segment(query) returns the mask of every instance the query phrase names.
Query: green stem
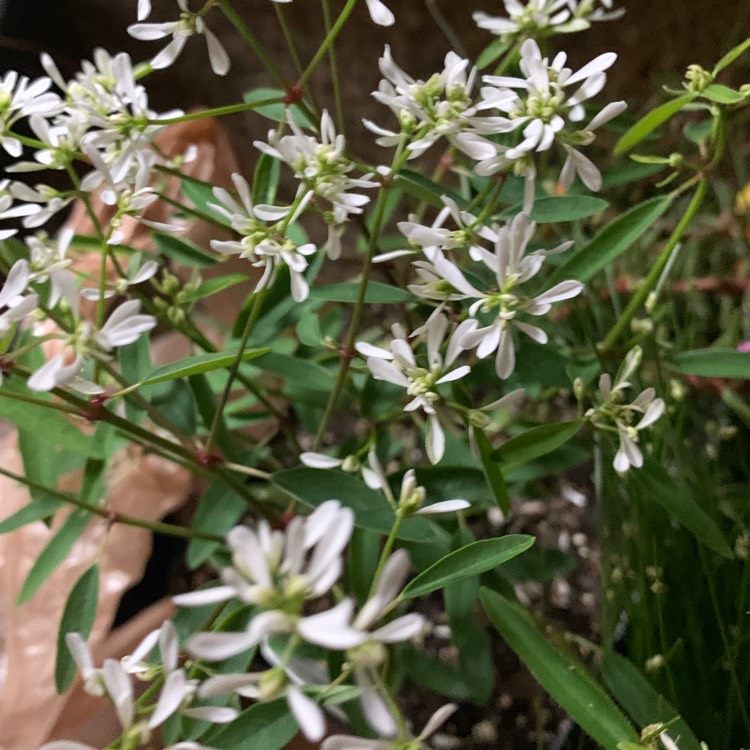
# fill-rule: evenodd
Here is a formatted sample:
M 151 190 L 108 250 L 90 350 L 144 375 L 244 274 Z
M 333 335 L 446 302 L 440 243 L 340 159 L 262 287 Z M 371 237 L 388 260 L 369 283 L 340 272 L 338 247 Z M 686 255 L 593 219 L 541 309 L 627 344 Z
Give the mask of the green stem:
M 338 132 L 345 135 L 345 131 L 346 123 L 344 115 L 344 109 L 335 43 L 332 43 L 329 49 L 329 59 L 336 111 L 336 120 Z M 330 33 L 331 29 L 331 13 L 329 0 L 322 0 L 322 6 L 326 33 Z
M 303 88 L 321 61 L 333 44 L 341 29 L 345 24 L 349 18 L 358 0 L 347 0 L 347 2 L 333 26 L 328 33 L 320 47 L 302 75 L 298 81 L 297 86 Z
M 288 88 L 287 80 L 279 68 L 262 45 L 232 6 L 228 0 L 219 0 L 218 4 L 220 9 L 240 34 L 252 50 L 267 69 L 272 76 L 284 89 Z
M 222 419 L 224 409 L 231 393 L 232 387 L 242 361 L 242 357 L 261 311 L 266 290 L 262 289 L 257 292 L 241 338 L 236 358 L 232 364 L 226 384 L 215 413 L 206 444 L 206 451 L 210 453 L 215 441 L 218 429 Z
M 708 180 L 704 178 L 699 183 L 690 203 L 659 256 L 653 265 L 647 277 L 633 296 L 623 312 L 600 346 L 600 350 L 607 351 L 612 349 L 659 280 L 663 271 L 685 232 L 692 222 L 705 196 L 708 185 Z
M 113 523 L 119 523 L 148 530 L 152 532 L 177 537 L 192 539 L 201 539 L 209 541 L 222 542 L 223 537 L 170 524 L 150 521 L 108 510 L 99 506 L 88 503 L 71 494 L 48 487 L 0 467 L 0 474 L 25 486 L 32 490 L 41 492 L 81 509 L 86 510 Z
M 286 43 L 289 52 L 291 56 L 298 76 L 302 75 L 303 69 L 299 55 L 282 5 L 276 2 L 274 2 L 274 9 Z
M 381 227 L 384 217 L 388 192 L 389 183 L 381 187 L 376 204 L 358 296 L 344 346 L 339 370 L 336 381 L 325 408 L 315 440 L 313 450 L 319 450 L 324 438 L 327 427 L 345 383 L 353 355 L 353 349 L 364 307 L 366 294 Z M 408 152 L 404 152 L 404 143 L 403 139 L 394 157 L 390 176 L 391 182 L 408 156 Z
M 368 598 L 372 597 L 393 548 L 399 530 L 404 518 L 402 510 L 397 510 L 394 523 L 387 539 L 383 547 L 379 561 L 372 582 L 369 592 Z
M 214 117 L 225 116 L 256 109 L 269 105 L 283 103 L 284 101 L 283 97 L 273 97 L 264 100 L 252 102 L 246 102 L 193 112 L 182 115 L 169 118 L 148 120 L 148 125 L 168 125 L 199 120 Z

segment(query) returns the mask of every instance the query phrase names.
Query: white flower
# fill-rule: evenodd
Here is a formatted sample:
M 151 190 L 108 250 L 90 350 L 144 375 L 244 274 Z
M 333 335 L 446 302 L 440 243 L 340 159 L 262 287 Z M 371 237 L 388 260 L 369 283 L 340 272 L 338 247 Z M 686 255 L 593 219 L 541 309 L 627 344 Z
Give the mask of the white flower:
M 488 175 L 513 165 L 521 174 L 533 169 L 532 153 L 549 150 L 557 141 L 565 148 L 568 158 L 563 174 L 566 185 L 570 184 L 575 170 L 590 189 L 600 189 L 601 179 L 598 170 L 591 162 L 576 151 L 572 146 L 590 143 L 594 138 L 593 130 L 624 111 L 625 102 L 616 102 L 609 105 L 581 131 L 569 126 L 579 122 L 585 117 L 583 102 L 599 93 L 606 83 L 606 72 L 616 60 L 616 53 L 602 54 L 575 72 L 564 66 L 568 56 L 562 52 L 557 54 L 551 63 L 542 54 L 534 39 L 528 39 L 522 44 L 520 68 L 525 78 L 502 76 L 483 76 L 486 86 L 481 89 L 482 101 L 478 106 L 479 110 L 496 109 L 507 114 L 503 117 L 495 118 L 497 133 L 511 133 L 523 127 L 521 142 L 512 147 L 500 146 L 495 154 L 479 162 L 476 168 L 478 174 Z M 574 92 L 568 89 L 577 84 Z
M 346 221 L 351 214 L 361 214 L 365 205 L 370 202 L 370 197 L 353 191 L 353 189 L 378 187 L 378 183 L 369 180 L 369 175 L 359 178 L 353 178 L 348 175 L 355 168 L 345 153 L 345 140 L 343 135 L 336 134 L 333 120 L 325 109 L 322 115 L 320 127 L 320 139 L 304 133 L 290 115 L 289 122 L 293 135 L 278 135 L 274 129 L 268 133 L 268 143 L 257 141 L 253 144 L 264 153 L 285 163 L 293 169 L 296 177 L 300 182 L 296 200 L 307 204 L 313 195 L 331 204 L 332 212 L 325 218 L 330 227 L 327 248 L 329 257 L 336 259 L 340 253 L 340 244 L 334 228 Z
M 327 469 L 339 468 L 348 473 L 361 473 L 362 478 L 370 489 L 381 489 L 381 479 L 372 467 L 360 461 L 356 455 L 349 455 L 342 459 L 334 458 L 322 453 L 310 452 L 303 452 L 300 456 L 301 462 L 305 465 L 312 468 Z M 371 457 L 373 451 L 371 449 L 368 455 Z
M 412 742 L 408 739 L 388 740 L 374 740 L 344 735 L 335 735 L 326 739 L 321 746 L 321 750 L 418 750 L 422 743 L 435 733 L 450 717 L 459 707 L 455 704 L 447 704 L 438 709 L 430 718 L 421 733 Z
M 0 291 L 0 336 L 4 336 L 11 328 L 36 310 L 38 306 L 38 296 L 34 292 L 26 294 L 30 278 L 29 266 L 26 260 L 22 259 L 15 262 L 9 272 L 4 285 Z
M 329 611 L 302 619 L 298 629 L 299 634 L 307 641 L 333 650 L 347 650 L 346 659 L 353 666 L 356 681 L 362 692 L 363 708 L 370 724 L 382 735 L 391 736 L 396 733 L 397 727 L 377 687 L 378 681 L 375 671 L 385 662 L 387 655 L 385 645 L 410 640 L 419 634 L 424 626 L 424 616 L 414 613 L 404 615 L 378 627 L 372 627 L 384 617 L 397 597 L 401 592 L 410 567 L 409 555 L 405 550 L 397 550 L 387 561 L 373 593 L 353 620 L 353 600 L 345 600 Z
M 474 12 L 472 16 L 478 26 L 498 36 L 505 41 L 511 41 L 524 34 L 537 39 L 550 35 L 580 31 L 589 28 L 591 21 L 604 21 L 620 17 L 624 11 L 607 12 L 604 8 L 596 7 L 596 0 L 587 0 L 579 4 L 578 0 L 530 0 L 525 4 L 517 0 L 503 0 L 508 17 L 493 16 L 481 11 Z M 606 9 L 611 7 L 611 0 L 601 0 Z
M 654 387 L 643 390 L 631 403 L 623 404 L 623 392 L 632 386 L 628 379 L 638 366 L 641 358 L 641 347 L 635 347 L 628 354 L 613 384 L 610 374 L 603 373 L 599 380 L 600 405 L 588 410 L 585 416 L 589 418 L 593 426 L 606 431 L 611 430 L 613 423 L 618 435 L 619 447 L 613 462 L 616 472 L 625 473 L 631 467 L 640 468 L 643 464 L 643 455 L 638 445 L 639 431 L 649 427 L 661 417 L 666 409 L 664 400 L 656 397 Z M 640 419 L 634 424 L 639 415 Z
M 162 69 L 171 66 L 180 54 L 189 38 L 196 34 L 205 36 L 211 68 L 216 75 L 226 75 L 230 68 L 230 58 L 216 35 L 207 27 L 201 13 L 190 12 L 187 0 L 176 0 L 181 12 L 179 20 L 165 23 L 137 23 L 128 27 L 128 33 L 136 39 L 148 41 L 171 37 L 171 42 L 150 61 L 153 68 Z M 139 8 L 138 19 L 142 20 L 149 16 L 150 4 L 142 4 Z
M 332 499 L 322 504 L 306 518 L 295 516 L 284 532 L 272 531 L 266 522 L 260 522 L 256 532 L 244 527 L 235 527 L 226 538 L 232 552 L 233 566 L 222 571 L 224 585 L 175 597 L 173 601 L 180 606 L 199 606 L 228 600 L 235 597 L 245 602 L 255 604 L 264 611 L 253 618 L 243 633 L 199 633 L 188 644 L 189 651 L 202 658 L 217 661 L 242 652 L 259 643 L 264 636 L 276 632 L 293 632 L 298 624 L 301 609 L 305 601 L 323 596 L 336 583 L 343 569 L 341 555 L 351 536 L 354 520 L 353 512 Z
M 211 240 L 212 249 L 225 254 L 236 254 L 249 260 L 253 266 L 263 268 L 264 272 L 256 287 L 256 291 L 268 287 L 273 281 L 280 266 L 285 265 L 289 268 L 292 294 L 294 301 L 303 302 L 309 294 L 309 286 L 303 274 L 309 265 L 306 258 L 317 251 L 315 244 L 307 243 L 299 246 L 290 238 L 286 236 L 286 228 L 297 219 L 304 209 L 307 202 L 304 198 L 297 202 L 293 212 L 292 208 L 266 205 L 253 205 L 250 189 L 246 179 L 235 173 L 232 177 L 242 205 L 237 203 L 232 195 L 222 188 L 214 188 L 214 194 L 223 205 L 211 204 L 213 209 L 230 220 L 233 229 L 242 236 L 240 240 L 223 241 Z
M 384 53 L 378 64 L 384 77 L 373 97 L 388 106 L 399 121 L 401 131 L 409 136 L 410 159 L 421 155 L 442 137 L 446 137 L 450 143 L 474 160 L 489 159 L 495 154 L 496 146 L 481 135 L 495 131 L 497 118 L 478 116 L 471 93 L 476 75 L 476 68 L 469 70 L 469 61 L 452 52 L 446 54 L 444 71 L 434 74 L 428 81 L 415 80 L 396 65 L 391 55 L 390 47 L 386 45 Z M 401 133 L 386 130 L 365 119 L 365 126 L 380 137 L 375 141 L 380 145 L 388 147 L 396 145 L 401 139 Z
M 49 78 L 43 77 L 30 82 L 27 77 L 20 77 L 16 71 L 8 71 L 0 81 L 0 146 L 12 157 L 19 158 L 22 152 L 22 144 L 11 131 L 16 122 L 21 118 L 36 115 L 49 117 L 62 110 L 62 103 L 59 96 L 48 91 L 52 83 Z
M 203 699 L 234 692 L 244 697 L 262 701 L 269 701 L 283 696 L 306 738 L 311 742 L 318 742 L 324 737 L 326 729 L 325 715 L 319 706 L 298 687 L 290 682 L 284 668 L 276 667 L 263 672 L 239 674 L 224 674 L 208 679 L 201 686 L 199 694 Z
M 538 343 L 547 343 L 547 334 L 536 326 L 516 320 L 518 313 L 523 312 L 532 315 L 545 315 L 553 303 L 577 296 L 585 286 L 578 281 L 564 281 L 532 299 L 518 294 L 517 288 L 538 273 L 547 255 L 561 253 L 573 243 L 565 243 L 551 250 L 538 250 L 527 254 L 526 249 L 537 227 L 526 214 L 520 213 L 510 223 L 499 230 L 494 254 L 483 250 L 481 261 L 495 274 L 497 289 L 486 293 L 470 307 L 469 314 L 492 313 L 494 318 L 489 325 L 480 328 L 477 320 L 468 328 L 460 344 L 467 349 L 477 347 L 477 357 L 484 358 L 496 351 L 496 372 L 500 378 L 505 379 L 511 375 L 515 367 L 515 355 L 511 331 L 511 324 Z
M 428 416 L 428 428 L 426 442 L 426 450 L 429 459 L 433 464 L 439 462 L 443 455 L 445 446 L 444 433 L 435 407 L 441 398 L 436 386 L 462 378 L 470 372 L 470 367 L 465 365 L 450 369 L 464 348 L 462 342 L 472 322 L 466 321 L 459 325 L 452 335 L 444 358 L 439 351 L 448 330 L 448 319 L 441 314 L 433 316 L 427 327 L 427 368 L 418 365 L 411 347 L 399 326 L 393 326 L 394 339 L 390 342 L 390 349 L 385 349 L 363 342 L 356 343 L 356 350 L 367 358 L 367 365 L 375 379 L 386 381 L 405 388 L 412 399 L 403 409 L 408 412 L 420 409 Z

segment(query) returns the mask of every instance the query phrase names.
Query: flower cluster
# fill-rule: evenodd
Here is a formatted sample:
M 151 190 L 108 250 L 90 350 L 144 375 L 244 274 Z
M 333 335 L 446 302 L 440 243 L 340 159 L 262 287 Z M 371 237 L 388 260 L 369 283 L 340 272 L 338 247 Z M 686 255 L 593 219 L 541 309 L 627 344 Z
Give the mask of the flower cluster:
M 599 405 L 588 410 L 585 415 L 594 427 L 606 432 L 614 430 L 618 434 L 619 446 L 613 464 L 616 471 L 622 473 L 627 472 L 631 467 L 640 468 L 643 464 L 643 455 L 638 445 L 640 431 L 650 426 L 662 416 L 665 410 L 665 400 L 656 397 L 654 388 L 646 388 L 631 403 L 623 403 L 624 391 L 631 387 L 630 377 L 639 366 L 642 355 L 641 347 L 635 347 L 628 354 L 613 384 L 610 374 L 604 373 L 599 378 Z
M 530 0 L 525 4 L 517 0 L 503 0 L 508 17 L 492 16 L 486 12 L 478 11 L 473 14 L 473 18 L 479 27 L 499 36 L 502 40 L 511 43 L 517 39 L 527 37 L 538 39 L 555 34 L 576 32 L 589 28 L 592 22 L 618 19 L 623 13 L 624 9 L 612 10 L 612 0 Z

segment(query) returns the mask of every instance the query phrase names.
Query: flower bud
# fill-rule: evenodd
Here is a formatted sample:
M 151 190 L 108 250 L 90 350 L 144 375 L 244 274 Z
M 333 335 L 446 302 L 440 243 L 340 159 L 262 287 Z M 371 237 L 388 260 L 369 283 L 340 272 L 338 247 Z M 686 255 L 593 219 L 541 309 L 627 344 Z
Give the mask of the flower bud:
M 573 390 L 575 397 L 578 401 L 582 401 L 585 394 L 586 388 L 584 382 L 580 376 L 579 376 L 574 379 L 573 386 Z
M 258 684 L 258 699 L 261 701 L 268 701 L 280 696 L 283 692 L 286 685 L 287 678 L 283 668 L 277 667 L 267 670 L 261 677 Z
M 713 77 L 711 73 L 695 63 L 687 67 L 685 75 L 685 88 L 693 92 L 703 92 L 713 81 Z
M 491 421 L 490 416 L 479 410 L 470 410 L 467 415 L 469 423 L 473 426 L 483 430 L 488 427 Z

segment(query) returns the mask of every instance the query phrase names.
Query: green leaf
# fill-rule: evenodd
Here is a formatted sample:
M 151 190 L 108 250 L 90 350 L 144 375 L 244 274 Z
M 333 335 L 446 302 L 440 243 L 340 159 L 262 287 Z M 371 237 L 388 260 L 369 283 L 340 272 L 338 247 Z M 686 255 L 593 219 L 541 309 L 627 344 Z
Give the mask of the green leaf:
M 280 89 L 272 88 L 257 88 L 243 94 L 243 100 L 248 103 L 262 102 L 267 100 L 276 99 L 280 101 L 264 104 L 252 110 L 272 121 L 279 122 L 286 122 L 286 105 L 284 104 L 285 92 Z M 301 126 L 317 131 L 318 125 L 310 119 L 299 105 L 295 103 L 291 107 L 292 112 L 295 122 Z
M 401 187 L 404 191 L 415 197 L 419 200 L 438 208 L 445 208 L 441 198 L 444 194 L 454 200 L 461 209 L 466 209 L 467 202 L 458 194 L 433 181 L 419 173 L 408 169 L 404 169 L 395 177 L 395 184 Z
M 192 521 L 192 528 L 197 531 L 223 536 L 234 526 L 247 508 L 245 500 L 232 489 L 220 481 L 215 481 L 206 491 L 200 500 Z M 190 570 L 194 570 L 208 560 L 211 556 L 221 545 L 217 542 L 206 540 L 192 539 L 187 547 L 186 562 Z
M 670 362 L 671 369 L 682 374 L 695 375 L 705 377 L 750 379 L 750 353 L 737 351 L 733 349 L 712 348 L 680 352 Z
M 607 750 L 616 750 L 619 742 L 638 742 L 638 737 L 633 728 L 604 690 L 599 685 L 582 667 L 558 651 L 538 629 L 531 616 L 519 605 L 511 602 L 496 592 L 483 588 L 480 592 L 480 599 L 490 620 L 511 647 L 526 665 L 540 684 L 586 733 Z
M 439 465 L 420 467 L 416 469 L 416 479 L 419 486 L 423 486 L 426 491 L 426 505 L 458 498 L 466 499 L 473 508 L 466 510 L 487 510 L 496 504 L 494 496 L 488 485 L 482 469 L 465 466 Z M 399 473 L 396 477 L 398 483 L 393 483 L 394 491 L 398 490 L 403 474 Z
M 615 147 L 615 154 L 622 154 L 638 143 L 680 111 L 697 97 L 695 93 L 688 93 L 665 103 L 652 110 L 639 120 L 620 138 Z
M 302 317 L 298 322 L 296 328 L 297 335 L 301 343 L 306 346 L 317 347 L 321 345 L 324 337 L 320 325 L 320 321 L 316 312 L 311 311 L 310 313 Z
M 191 303 L 211 296 L 239 284 L 245 283 L 249 280 L 247 276 L 243 274 L 229 274 L 209 279 L 201 283 L 196 289 L 184 293 L 183 302 Z
M 203 742 L 223 750 L 248 750 L 249 746 L 264 750 L 280 750 L 297 734 L 298 726 L 284 698 L 268 702 L 257 703 L 246 710 L 230 724 L 220 727 L 215 731 L 210 733 Z
M 68 451 L 74 452 L 81 455 L 93 457 L 103 457 L 102 446 L 89 435 L 85 434 L 74 425 L 69 419 L 60 412 L 40 405 L 22 402 L 3 397 L 2 391 L 0 391 L 0 417 L 8 420 L 21 429 L 31 432 L 39 441 L 61 447 Z M 44 397 L 36 397 L 45 401 Z
M 665 469 L 655 463 L 649 462 L 641 468 L 628 474 L 628 478 L 634 491 L 638 497 L 653 501 L 659 504 L 687 529 L 701 542 L 725 558 L 733 559 L 733 553 L 716 524 L 698 505 L 688 487 L 670 476 Z
M 153 231 L 152 235 L 161 254 L 175 261 L 181 265 L 188 267 L 206 268 L 215 265 L 219 262 L 219 258 L 211 255 L 192 243 L 175 236 Z M 191 196 L 191 201 L 196 202 Z
M 209 353 L 185 358 L 159 368 L 151 372 L 139 385 L 146 385 L 159 383 L 230 367 L 237 358 L 237 352 L 230 353 Z M 242 361 L 247 361 L 268 354 L 269 348 L 262 349 L 250 349 L 243 352 Z
M 530 215 L 531 220 L 541 224 L 574 221 L 598 214 L 605 210 L 609 204 L 605 200 L 585 195 L 569 195 L 558 197 L 547 197 L 536 200 Z M 498 218 L 503 219 L 508 219 L 512 218 L 523 210 L 523 204 L 519 204 L 504 211 Z
M 23 462 L 23 474 L 25 478 L 37 484 L 47 487 L 55 487 L 61 470 L 60 451 L 51 450 L 49 446 L 37 440 L 36 435 L 28 430 L 18 429 L 18 446 Z M 54 507 L 59 506 L 59 499 L 40 489 L 29 487 L 29 493 L 33 503 L 40 507 Z
M 412 649 L 406 649 L 400 659 L 410 679 L 416 684 L 442 695 L 455 700 L 473 700 L 473 690 L 460 671 L 436 658 Z
M 719 104 L 733 104 L 744 101 L 744 97 L 737 91 L 723 85 L 717 84 L 712 84 L 702 91 L 699 96 Z
M 507 487 L 504 478 L 497 461 L 493 456 L 493 452 L 491 444 L 484 432 L 478 428 L 472 428 L 474 439 L 479 450 L 484 475 L 488 485 L 494 496 L 499 507 L 506 516 L 510 511 L 510 506 Z
M 231 221 L 225 216 L 217 212 L 212 208 L 210 204 L 218 204 L 219 202 L 214 195 L 212 186 L 186 178 L 181 181 L 181 189 L 183 194 L 193 203 L 197 210 L 210 217 L 215 221 L 231 229 Z M 214 258 L 201 250 L 200 251 L 205 258 Z M 199 259 L 198 256 L 194 256 L 194 266 Z M 218 258 L 215 262 L 219 262 Z
M 405 588 L 402 595 L 406 598 L 415 598 L 445 587 L 456 582 L 488 571 L 515 557 L 531 547 L 535 541 L 533 536 L 512 534 L 507 536 L 477 541 L 467 545 L 443 558 L 415 577 Z
M 678 717 L 678 713 L 661 694 L 656 691 L 636 667 L 624 657 L 612 651 L 607 651 L 602 662 L 601 671 L 605 684 L 618 702 L 641 728 L 651 724 L 670 722 Z M 681 750 L 701 750 L 701 745 L 690 728 L 681 717 L 669 727 L 669 735 L 677 744 Z
M 496 38 L 481 52 L 476 61 L 476 67 L 480 70 L 487 68 L 500 57 L 502 56 L 509 47 L 509 43 L 499 38 Z
M 310 289 L 310 298 L 336 302 L 353 303 L 358 300 L 360 287 L 360 283 L 356 282 L 341 283 L 315 286 Z M 365 294 L 365 302 L 372 304 L 390 304 L 414 302 L 416 298 L 408 291 L 382 283 L 370 281 Z
M 712 74 L 714 77 L 723 70 L 730 65 L 747 50 L 750 49 L 750 39 L 746 39 L 727 53 L 718 61 L 713 70 Z
M 253 205 L 264 204 L 273 204 L 275 200 L 280 174 L 280 164 L 279 160 L 275 159 L 268 154 L 262 153 L 257 161 L 253 179 L 252 194 Z
M 142 336 L 133 343 L 120 348 L 118 352 L 118 358 L 122 375 L 128 383 L 137 383 L 153 369 L 149 341 L 147 337 Z M 126 417 L 131 421 L 140 424 L 146 416 L 146 410 L 125 398 Z M 146 388 L 140 391 L 140 395 L 149 400 L 152 394 L 152 389 Z
M 351 508 L 355 514 L 355 525 L 364 529 L 370 529 L 386 535 L 391 531 L 395 520 L 395 514 L 381 493 L 371 489 L 356 477 L 339 471 L 308 468 L 298 468 L 276 472 L 272 477 L 273 483 L 298 499 L 308 507 L 316 507 L 331 499 L 337 499 L 345 506 Z M 399 529 L 398 538 L 411 541 L 429 541 L 434 535 L 431 522 L 423 518 L 413 517 L 405 520 Z
M 668 195 L 648 200 L 636 206 L 620 216 L 605 227 L 587 245 L 571 255 L 555 270 L 548 281 L 550 287 L 562 280 L 573 279 L 586 283 L 597 273 L 611 263 L 634 244 L 663 214 L 669 207 L 673 198 Z
M 654 164 L 631 163 L 625 162 L 603 174 L 602 190 L 606 193 L 610 189 L 642 180 L 658 172 L 663 168 L 662 165 Z
M 83 573 L 71 590 L 64 608 L 57 638 L 57 651 L 55 667 L 55 684 L 58 694 L 64 693 L 73 681 L 77 671 L 77 666 L 70 653 L 65 640 L 65 634 L 70 633 L 79 633 L 85 641 L 90 634 L 97 609 L 99 589 L 99 569 L 95 563 Z
M 47 519 L 55 513 L 58 509 L 64 505 L 64 501 L 56 499 L 50 495 L 43 495 L 38 497 L 11 515 L 5 518 L 0 524 L 0 534 L 8 533 L 16 530 L 30 523 Z
M 36 559 L 25 579 L 17 600 L 18 605 L 25 603 L 31 598 L 65 558 L 89 522 L 91 515 L 87 510 L 77 509 L 72 512 L 50 540 Z
M 275 352 L 271 352 L 262 355 L 254 362 L 253 366 L 265 371 L 299 383 L 310 389 L 330 392 L 333 386 L 334 376 L 329 370 L 314 362 Z
M 511 438 L 492 453 L 493 458 L 500 461 L 509 469 L 521 465 L 552 452 L 576 436 L 584 424 L 584 420 L 572 420 L 574 421 L 542 425 L 527 430 Z

